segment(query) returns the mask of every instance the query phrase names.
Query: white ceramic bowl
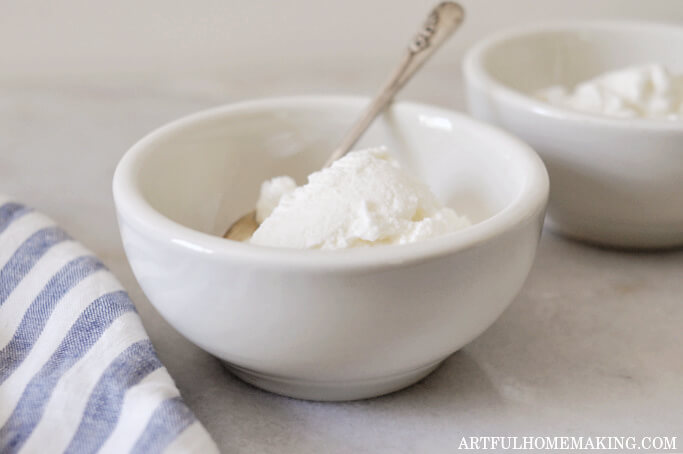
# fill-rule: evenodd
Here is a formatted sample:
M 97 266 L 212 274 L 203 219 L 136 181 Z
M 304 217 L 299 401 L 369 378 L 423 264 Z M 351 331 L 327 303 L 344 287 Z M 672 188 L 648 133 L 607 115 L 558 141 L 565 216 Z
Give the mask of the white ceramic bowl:
M 249 102 L 221 107 L 186 117 L 156 130 L 132 147 L 117 166 L 113 187 L 123 243 L 132 269 L 149 300 L 172 326 L 197 345 L 227 362 L 236 375 L 257 386 L 289 396 L 322 400 L 348 400 L 384 394 L 415 382 L 491 325 L 519 291 L 532 264 L 542 224 L 548 189 L 547 173 L 540 159 L 527 145 L 499 130 L 448 110 L 410 103 L 397 103 L 369 130 L 360 146 L 386 144 L 406 166 L 428 182 L 440 199 L 471 217 L 476 225 L 453 234 L 410 245 L 325 252 L 267 248 L 225 240 L 219 237 L 236 218 L 253 208 L 261 181 L 279 174 L 290 174 L 302 182 L 307 174 L 320 167 L 337 141 L 368 100 L 357 98 L 303 97 Z
M 550 226 L 570 236 L 601 244 L 622 247 L 665 247 L 683 244 L 683 122 L 636 119 L 615 119 L 558 108 L 533 98 L 531 94 L 540 89 L 559 84 L 571 86 L 607 71 L 638 64 L 657 62 L 665 64 L 676 73 L 683 73 L 683 28 L 663 25 L 625 22 L 590 22 L 526 27 L 502 32 L 483 41 L 469 51 L 463 64 L 470 111 L 478 118 L 503 127 L 528 142 L 542 157 L 550 173 L 551 189 L 548 211 Z

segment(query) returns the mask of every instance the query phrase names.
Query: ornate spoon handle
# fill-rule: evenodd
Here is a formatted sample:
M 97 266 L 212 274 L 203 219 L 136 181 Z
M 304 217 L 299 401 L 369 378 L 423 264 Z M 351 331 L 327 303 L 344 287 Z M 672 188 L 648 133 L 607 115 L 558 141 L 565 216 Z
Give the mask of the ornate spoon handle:
M 457 29 L 464 19 L 464 10 L 460 5 L 454 2 L 446 1 L 438 5 L 431 11 L 424 24 L 410 43 L 406 52 L 401 62 L 381 88 L 378 94 L 366 108 L 362 115 L 347 133 L 339 145 L 328 158 L 325 167 L 330 165 L 349 151 L 376 118 L 392 100 L 396 94 L 422 66 L 436 50 Z

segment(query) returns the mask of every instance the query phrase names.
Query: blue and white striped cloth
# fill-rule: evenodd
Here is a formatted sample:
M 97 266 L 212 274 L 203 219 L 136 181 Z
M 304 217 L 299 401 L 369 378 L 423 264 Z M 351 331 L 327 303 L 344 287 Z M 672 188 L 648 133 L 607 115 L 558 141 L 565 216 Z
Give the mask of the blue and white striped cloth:
M 116 279 L 93 254 L 71 238 L 49 218 L 0 195 L 0 453 L 93 453 L 219 452 L 209 435 L 182 401 L 172 379 L 157 357 L 133 304 Z

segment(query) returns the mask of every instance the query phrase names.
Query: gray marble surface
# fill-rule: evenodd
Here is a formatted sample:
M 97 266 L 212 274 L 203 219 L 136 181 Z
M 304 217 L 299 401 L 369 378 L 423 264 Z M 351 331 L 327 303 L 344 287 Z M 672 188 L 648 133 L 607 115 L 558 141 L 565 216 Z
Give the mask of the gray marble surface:
M 9 193 L 49 214 L 103 259 L 130 292 L 154 344 L 189 405 L 225 452 L 266 453 L 454 452 L 463 436 L 486 435 L 659 435 L 678 436 L 679 449 L 683 443 L 683 249 L 657 253 L 630 253 L 593 248 L 544 232 L 533 269 L 520 295 L 491 329 L 449 359 L 429 377 L 413 387 L 391 395 L 365 401 L 338 404 L 302 402 L 262 392 L 231 377 L 216 360 L 182 338 L 159 315 L 142 294 L 125 259 L 117 229 L 110 187 L 114 166 L 128 147 L 149 130 L 181 115 L 216 104 L 253 97 L 301 93 L 366 93 L 383 75 L 383 70 L 343 71 L 322 66 L 300 78 L 301 71 L 240 79 L 225 75 L 216 81 L 85 82 L 0 81 L 0 192 Z M 429 70 L 407 90 L 406 98 L 463 109 L 456 68 L 452 66 Z

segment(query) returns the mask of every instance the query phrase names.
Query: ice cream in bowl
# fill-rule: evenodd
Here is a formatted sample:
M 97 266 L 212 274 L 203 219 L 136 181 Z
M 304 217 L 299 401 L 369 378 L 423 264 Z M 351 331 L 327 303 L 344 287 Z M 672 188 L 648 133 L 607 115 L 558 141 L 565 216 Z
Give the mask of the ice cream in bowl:
M 265 246 L 332 250 L 349 248 L 411 243 L 447 234 L 471 225 L 467 217 L 458 215 L 453 209 L 442 205 L 426 184 L 406 172 L 384 147 L 352 151 L 327 168 L 310 174 L 307 183 L 299 188 L 290 176 L 278 176 L 263 183 L 256 207 L 255 217 L 259 226 L 248 240 L 252 244 Z
M 542 162 L 531 148 L 504 132 L 448 110 L 413 103 L 397 102 L 378 118 L 353 151 L 327 168 L 322 168 L 333 146 L 368 100 L 349 97 L 296 97 L 245 102 L 200 112 L 161 127 L 131 147 L 116 168 L 113 188 L 123 244 L 133 271 L 147 297 L 165 319 L 186 338 L 225 362 L 233 373 L 258 387 L 289 396 L 319 400 L 347 400 L 376 396 L 400 389 L 426 376 L 449 356 L 486 330 L 518 294 L 531 267 L 541 229 L 548 192 L 548 178 Z M 241 242 L 221 238 L 225 231 L 240 215 L 260 207 L 262 223 L 252 239 Z

